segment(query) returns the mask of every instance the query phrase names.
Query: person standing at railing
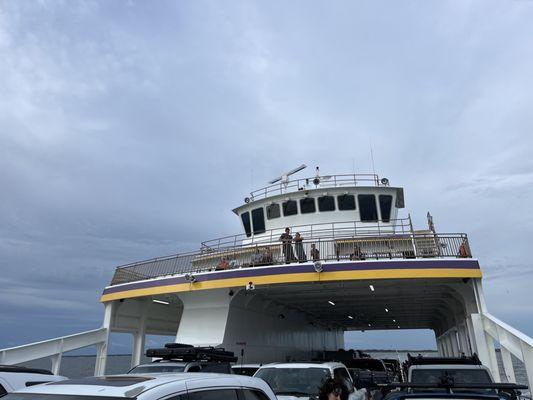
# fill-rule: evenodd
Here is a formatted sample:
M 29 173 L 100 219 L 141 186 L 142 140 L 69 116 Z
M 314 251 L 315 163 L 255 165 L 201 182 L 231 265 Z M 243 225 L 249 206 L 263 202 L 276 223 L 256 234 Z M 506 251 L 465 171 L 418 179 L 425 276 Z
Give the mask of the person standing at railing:
M 458 254 L 459 258 L 465 258 L 469 257 L 469 255 L 465 243 L 462 243 L 459 247 L 459 252 Z
M 313 262 L 319 261 L 320 259 L 320 254 L 318 248 L 317 250 L 315 243 L 311 244 L 311 255 Z
M 292 247 L 292 242 L 293 238 L 290 234 L 290 228 L 286 227 L 285 232 L 281 235 L 279 240 L 282 242 L 282 249 L 285 260 L 285 263 L 290 263 L 295 260 L 295 259 Z
M 303 238 L 298 231 L 295 235 L 294 239 L 296 254 L 299 262 L 301 263 L 307 261 L 305 252 L 303 246 Z

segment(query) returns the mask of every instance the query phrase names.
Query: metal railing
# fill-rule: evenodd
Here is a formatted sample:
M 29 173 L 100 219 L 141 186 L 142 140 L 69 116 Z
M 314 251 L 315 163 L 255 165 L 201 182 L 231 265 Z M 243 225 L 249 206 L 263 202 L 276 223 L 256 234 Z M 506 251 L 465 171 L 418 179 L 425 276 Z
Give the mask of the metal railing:
M 490 339 L 496 341 L 499 345 L 503 363 L 503 370 L 505 378 L 509 382 L 516 382 L 515 373 L 511 357 L 512 355 L 522 362 L 526 371 L 526 375 L 531 393 L 531 385 L 533 385 L 533 339 L 525 334 L 506 324 L 487 312 L 481 314 L 483 329 Z M 494 363 L 497 369 L 497 363 Z
M 412 225 L 410 217 L 398 219 L 391 219 L 387 222 L 379 221 L 375 221 L 375 223 L 363 222 L 354 220 L 350 221 L 295 225 L 290 227 L 293 233 L 298 232 L 305 238 L 310 238 L 314 240 L 321 239 L 350 237 L 359 236 L 375 236 L 412 233 Z M 276 242 L 284 228 L 270 229 L 260 234 L 248 236 L 244 233 L 232 235 L 201 242 L 201 251 L 216 251 L 224 247 L 256 244 L 258 245 Z
M 350 187 L 356 186 L 362 183 L 365 184 L 370 184 L 373 186 L 387 186 L 388 184 L 382 184 L 377 174 L 343 174 L 341 175 L 332 175 L 324 177 L 319 177 L 320 183 L 316 184 L 314 183 L 315 177 L 304 178 L 273 184 L 251 192 L 250 195 L 250 200 L 252 201 L 280 194 L 302 190 L 319 188 Z
M 117 267 L 110 285 L 115 285 L 160 277 L 235 268 L 250 268 L 261 266 L 311 261 L 390 259 L 436 258 L 470 258 L 471 253 L 466 234 L 407 233 L 375 236 L 344 236 L 332 238 L 310 238 L 298 243 L 283 243 L 277 238 L 270 242 L 225 246 L 221 246 L 214 250 L 203 250 L 157 258 Z
M 52 371 L 55 375 L 59 374 L 61 363 L 63 353 L 91 346 L 101 346 L 107 342 L 108 331 L 105 327 L 93 330 L 29 344 L 10 348 L 0 349 L 0 365 L 13 365 L 44 358 L 50 358 L 52 365 Z

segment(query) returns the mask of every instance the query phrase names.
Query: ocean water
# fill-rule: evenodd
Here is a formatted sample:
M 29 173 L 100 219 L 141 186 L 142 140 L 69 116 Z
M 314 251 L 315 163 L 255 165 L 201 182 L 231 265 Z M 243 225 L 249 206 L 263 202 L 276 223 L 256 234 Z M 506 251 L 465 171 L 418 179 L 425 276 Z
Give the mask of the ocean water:
M 72 378 L 76 378 L 93 375 L 95 364 L 95 356 L 63 356 L 61 365 L 60 374 Z M 107 374 L 117 374 L 126 373 L 131 367 L 131 355 L 111 355 L 108 357 L 107 370 Z M 402 363 L 407 357 L 408 351 L 364 350 L 375 358 L 394 358 L 399 359 Z M 517 383 L 523 384 L 527 384 L 527 378 L 525 369 L 523 363 L 513 356 L 513 362 Z M 51 363 L 49 359 L 41 359 L 30 362 L 21 364 L 29 367 L 51 369 Z M 415 351 L 409 352 L 413 355 L 421 354 L 424 356 L 437 356 L 437 351 Z M 503 371 L 503 366 L 501 356 L 499 351 L 496 352 L 500 370 Z M 501 382 L 507 382 L 506 378 L 501 374 Z M 148 362 L 151 360 L 145 357 L 141 362 Z

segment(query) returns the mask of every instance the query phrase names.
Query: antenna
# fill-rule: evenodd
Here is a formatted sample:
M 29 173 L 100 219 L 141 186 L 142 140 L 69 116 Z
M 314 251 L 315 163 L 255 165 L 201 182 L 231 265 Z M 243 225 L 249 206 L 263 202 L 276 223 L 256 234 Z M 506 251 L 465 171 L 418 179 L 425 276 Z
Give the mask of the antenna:
M 285 173 L 278 177 L 270 181 L 269 184 L 273 184 L 280 181 L 283 183 L 289 182 L 288 181 L 288 177 L 306 168 L 307 166 L 304 164 L 303 164 L 298 167 Z
M 376 174 L 375 169 L 374 159 L 373 150 L 372 142 L 370 136 L 369 139 L 370 145 L 371 159 L 373 172 L 374 176 Z

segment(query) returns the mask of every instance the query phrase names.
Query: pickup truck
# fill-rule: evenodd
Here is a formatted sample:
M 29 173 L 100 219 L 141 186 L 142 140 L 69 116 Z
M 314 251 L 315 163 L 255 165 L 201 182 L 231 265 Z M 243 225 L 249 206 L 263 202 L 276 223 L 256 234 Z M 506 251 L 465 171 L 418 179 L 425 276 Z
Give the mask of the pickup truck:
M 369 388 L 373 387 L 377 384 L 385 384 L 391 382 L 392 375 L 388 370 L 382 360 L 371 358 L 358 358 L 355 359 L 343 361 L 351 375 L 355 388 Z

